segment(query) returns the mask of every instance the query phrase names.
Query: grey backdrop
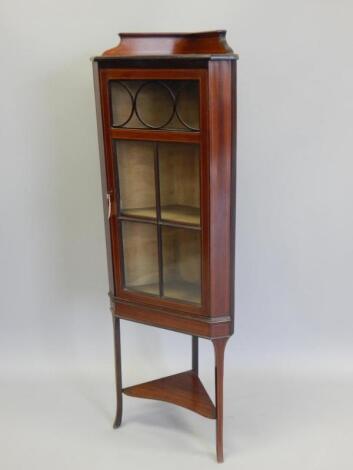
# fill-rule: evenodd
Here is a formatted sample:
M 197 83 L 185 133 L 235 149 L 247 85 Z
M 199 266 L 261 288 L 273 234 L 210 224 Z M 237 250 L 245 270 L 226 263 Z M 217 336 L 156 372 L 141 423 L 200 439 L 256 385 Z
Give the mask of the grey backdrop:
M 20 437 L 13 411 L 31 409 L 32 399 L 25 406 L 23 395 L 11 393 L 10 382 L 28 376 L 55 379 L 72 371 L 74 377 L 101 377 L 106 395 L 98 393 L 87 408 L 106 406 L 102 428 L 115 447 L 119 441 L 110 435 L 110 420 L 113 413 L 112 370 L 112 334 L 107 294 L 107 279 L 93 89 L 90 58 L 118 42 L 117 31 L 198 30 L 227 28 L 229 44 L 241 55 L 238 65 L 238 159 L 236 281 L 236 331 L 226 350 L 226 379 L 235 386 L 229 391 L 228 414 L 246 425 L 235 430 L 229 423 L 231 437 L 253 436 L 254 429 L 275 419 L 279 440 L 287 431 L 281 427 L 293 418 L 266 415 L 267 405 L 275 412 L 282 393 L 293 393 L 283 409 L 299 410 L 307 395 L 277 378 L 287 374 L 340 376 L 344 383 L 352 377 L 353 331 L 352 299 L 353 285 L 352 123 L 353 109 L 352 1 L 346 0 L 279 0 L 179 1 L 177 6 L 161 0 L 142 2 L 63 0 L 59 2 L 13 0 L 0 5 L 1 96 L 0 115 L 1 156 L 0 241 L 0 368 L 4 382 L 0 404 L 14 428 L 4 427 L 7 453 L 0 454 L 10 468 L 22 468 L 22 461 L 13 447 Z M 189 367 L 191 342 L 187 336 L 123 322 L 124 383 L 143 380 Z M 42 457 L 46 466 L 44 448 L 35 432 L 44 386 L 27 389 L 38 399 L 38 410 L 25 421 L 39 455 L 28 450 L 30 458 Z M 294 455 L 317 455 L 314 445 L 306 447 L 287 448 L 273 440 L 273 450 L 255 455 L 272 469 L 284 462 L 270 459 L 279 448 Z M 201 342 L 202 372 L 208 385 L 212 388 L 213 358 L 210 343 Z M 159 427 L 152 420 L 138 432 L 145 436 L 152 427 L 158 435 L 149 445 L 157 448 L 171 424 L 166 417 Z M 252 441 L 251 450 L 244 443 L 238 468 L 251 468 L 250 454 L 259 448 Z M 338 445 L 332 447 L 332 463 L 342 454 L 341 468 L 353 466 L 349 456 Z M 353 412 L 345 406 L 339 420 L 335 411 L 325 423 L 342 430 L 342 420 Z M 331 464 L 327 456 L 321 461 L 304 460 L 310 469 Z M 238 398 L 250 397 L 246 407 L 231 408 L 236 393 Z M 98 386 L 83 380 L 79 388 L 84 394 Z M 342 386 L 335 387 L 338 394 L 328 402 L 343 403 Z M 133 402 L 130 409 L 145 413 L 149 405 Z M 198 463 L 198 454 L 210 439 L 207 435 L 193 455 Z M 325 387 L 318 379 L 313 385 L 319 397 Z M 44 435 L 51 420 L 48 403 L 47 420 L 41 423 Z M 183 445 L 174 458 L 183 462 Z M 93 440 L 85 441 L 86 448 L 95 449 Z M 257 441 L 263 447 L 266 429 Z M 256 414 L 252 404 L 263 404 Z M 236 445 L 231 458 L 239 459 Z M 74 406 L 69 414 L 76 424 Z M 92 455 L 84 465 L 95 464 Z M 85 423 L 94 432 L 94 422 Z M 203 455 L 204 464 L 213 457 Z M 311 408 L 304 408 L 303 420 Z M 252 422 L 259 414 L 265 419 Z

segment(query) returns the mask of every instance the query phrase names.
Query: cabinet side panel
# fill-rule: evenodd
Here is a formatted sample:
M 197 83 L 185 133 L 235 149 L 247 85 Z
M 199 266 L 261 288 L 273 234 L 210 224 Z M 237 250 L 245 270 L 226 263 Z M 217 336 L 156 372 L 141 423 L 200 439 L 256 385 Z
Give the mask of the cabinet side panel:
M 237 160 L 236 156 L 237 152 L 237 67 L 237 61 L 232 61 L 232 73 L 231 77 L 232 89 L 232 138 L 231 182 L 231 218 L 230 259 L 231 263 L 230 267 L 231 271 L 230 276 L 230 304 L 231 326 L 231 335 L 234 331 L 235 296 L 235 264 L 236 242 L 236 186 L 237 164 Z
M 107 204 L 106 199 L 108 191 L 107 188 L 107 176 L 106 169 L 105 152 L 103 134 L 103 126 L 101 104 L 99 73 L 99 67 L 97 62 L 93 61 L 93 67 L 94 87 L 95 93 L 96 113 L 97 119 L 98 139 L 100 158 L 100 165 L 101 181 L 103 205 L 103 211 L 105 230 L 106 247 L 108 271 L 109 291 L 110 292 L 115 294 L 113 266 L 112 259 L 112 250 L 111 241 L 110 226 L 107 214 Z
M 231 233 L 231 206 L 232 190 L 231 186 L 232 174 L 232 96 L 232 64 L 228 61 L 211 61 L 209 67 L 209 102 L 210 188 L 210 294 L 210 314 L 214 316 L 229 315 L 232 309 L 231 304 L 231 287 L 230 283 L 232 266 Z

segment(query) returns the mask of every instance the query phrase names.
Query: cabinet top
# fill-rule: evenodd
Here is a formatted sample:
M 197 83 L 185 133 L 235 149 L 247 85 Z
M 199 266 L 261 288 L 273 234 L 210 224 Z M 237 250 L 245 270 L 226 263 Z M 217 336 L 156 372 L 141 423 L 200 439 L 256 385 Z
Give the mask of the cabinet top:
M 180 32 L 168 33 L 119 33 L 120 42 L 116 47 L 106 50 L 101 56 L 93 58 L 97 60 L 107 58 L 132 57 L 136 56 L 145 58 L 150 57 L 152 58 L 161 57 L 167 58 L 169 56 L 173 58 L 191 56 L 199 57 L 214 56 L 221 56 L 225 58 L 234 59 L 238 57 L 227 43 L 225 30 L 212 31 L 185 33 Z

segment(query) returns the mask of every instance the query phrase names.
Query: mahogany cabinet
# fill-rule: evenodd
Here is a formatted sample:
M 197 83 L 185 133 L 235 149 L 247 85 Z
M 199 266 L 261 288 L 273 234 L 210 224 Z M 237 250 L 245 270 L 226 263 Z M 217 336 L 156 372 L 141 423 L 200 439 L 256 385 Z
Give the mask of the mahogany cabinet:
M 122 415 L 122 394 L 165 401 L 182 406 L 216 421 L 217 460 L 223 462 L 223 367 L 225 346 L 234 329 L 234 266 L 236 103 L 235 85 L 237 56 L 227 44 L 224 30 L 199 33 L 122 33 L 120 44 L 93 59 L 96 99 L 109 280 L 109 293 L 114 326 L 117 408 L 114 427 L 120 426 Z M 146 383 L 122 388 L 120 334 L 120 319 L 132 321 L 191 335 L 191 370 Z M 215 352 L 215 405 L 211 400 L 198 376 L 198 337 L 212 340 Z

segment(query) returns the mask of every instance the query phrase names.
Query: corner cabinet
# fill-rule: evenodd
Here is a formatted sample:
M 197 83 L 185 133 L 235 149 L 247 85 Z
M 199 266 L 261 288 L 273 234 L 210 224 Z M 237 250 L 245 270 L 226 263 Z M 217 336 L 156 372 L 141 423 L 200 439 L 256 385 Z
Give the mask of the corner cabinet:
M 130 396 L 162 400 L 182 406 L 216 421 L 217 460 L 223 462 L 223 361 L 226 342 L 233 333 L 234 311 L 234 250 L 235 198 L 236 56 L 225 40 L 225 30 L 200 33 L 124 33 L 118 46 L 93 59 L 105 224 L 109 279 L 109 292 L 114 329 L 116 374 L 117 410 L 114 427 L 120 426 L 122 415 L 122 393 Z M 191 335 L 191 370 L 145 383 L 122 388 L 120 334 L 120 319 L 132 321 Z M 215 352 L 215 405 L 211 400 L 198 376 L 198 337 L 212 340 Z

